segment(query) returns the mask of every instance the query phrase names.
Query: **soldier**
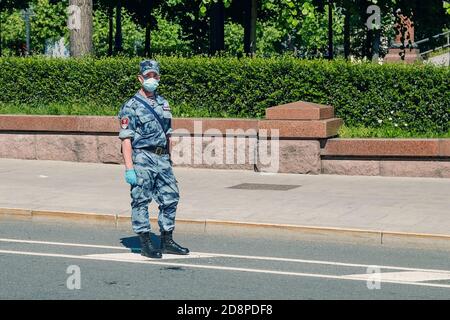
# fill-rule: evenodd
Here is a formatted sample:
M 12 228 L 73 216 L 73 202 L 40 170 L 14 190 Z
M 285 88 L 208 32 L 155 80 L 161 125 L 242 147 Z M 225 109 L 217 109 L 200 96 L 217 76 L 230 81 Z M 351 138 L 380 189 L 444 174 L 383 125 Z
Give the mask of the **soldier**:
M 170 143 L 169 139 L 172 131 L 171 124 L 171 111 L 168 103 L 156 90 L 160 81 L 159 63 L 153 60 L 145 60 L 140 63 L 140 73 L 137 78 L 143 86 L 133 97 L 122 106 L 118 116 L 121 128 L 119 137 L 122 141 L 122 151 L 126 168 L 125 173 L 126 182 L 131 185 L 132 228 L 139 236 L 142 248 L 141 255 L 152 258 L 161 258 L 163 253 L 179 254 L 184 255 L 188 254 L 189 250 L 178 245 L 173 239 L 172 235 L 175 225 L 175 218 L 177 206 L 179 199 L 179 192 L 177 184 L 172 168 L 172 163 L 170 159 Z M 161 234 L 161 245 L 159 250 L 152 242 L 150 236 L 150 224 L 148 210 L 148 206 L 153 197 L 159 205 L 158 223 Z

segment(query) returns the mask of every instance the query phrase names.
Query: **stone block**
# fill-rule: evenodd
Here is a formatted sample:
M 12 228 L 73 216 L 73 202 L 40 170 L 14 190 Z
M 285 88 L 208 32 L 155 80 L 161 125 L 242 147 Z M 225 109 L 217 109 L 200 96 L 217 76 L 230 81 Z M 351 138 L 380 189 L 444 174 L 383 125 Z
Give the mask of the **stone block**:
M 337 135 L 339 128 L 343 122 L 341 118 L 330 118 L 332 119 L 320 120 L 263 120 L 259 121 L 259 131 L 265 130 L 269 136 L 277 129 L 281 138 L 325 138 Z
M 265 172 L 291 173 L 308 174 L 320 174 L 321 168 L 320 149 L 320 145 L 318 141 L 308 140 L 259 140 L 258 152 L 259 150 L 257 167 L 258 171 Z M 267 148 L 268 152 L 265 152 L 264 148 Z M 264 145 L 268 143 L 267 147 Z
M 380 176 L 417 177 L 427 177 L 446 178 L 450 178 L 450 161 L 380 161 Z
M 379 139 L 375 138 L 361 139 L 341 139 L 337 138 L 328 140 L 321 155 L 365 156 L 414 156 L 418 157 L 435 156 L 439 155 L 439 139 Z
M 0 134 L 0 158 L 28 159 L 36 159 L 36 154 L 35 145 L 36 137 L 31 134 Z
M 266 119 L 269 120 L 319 120 L 333 118 L 334 116 L 334 108 L 331 106 L 301 101 L 290 103 L 273 107 L 266 109 Z
M 97 147 L 97 141 L 96 136 L 80 135 L 61 135 L 41 134 L 36 137 L 36 158 L 39 160 L 56 160 L 80 162 L 98 162 Z
M 322 173 L 325 174 L 350 175 L 375 176 L 380 175 L 379 160 L 329 160 L 321 159 L 322 169 Z
M 121 149 L 121 140 L 116 136 L 98 136 L 97 146 L 98 158 L 100 162 L 105 163 L 114 163 L 121 164 L 124 162 L 123 157 L 120 151 Z
M 257 144 L 256 137 L 224 137 L 220 136 L 208 137 L 197 137 L 185 136 L 183 137 L 174 137 L 171 139 L 172 151 L 172 159 L 174 166 L 180 166 L 198 168 L 227 169 L 235 169 L 252 170 L 256 161 L 255 150 Z

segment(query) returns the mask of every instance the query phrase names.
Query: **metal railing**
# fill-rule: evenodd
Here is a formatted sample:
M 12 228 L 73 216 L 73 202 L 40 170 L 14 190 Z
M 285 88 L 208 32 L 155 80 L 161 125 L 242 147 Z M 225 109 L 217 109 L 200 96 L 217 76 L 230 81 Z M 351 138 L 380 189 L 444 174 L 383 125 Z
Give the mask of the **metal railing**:
M 450 31 L 446 31 L 446 32 L 441 33 L 428 38 L 427 38 L 414 42 L 413 46 L 417 46 L 425 44 L 429 44 L 428 50 L 426 50 L 420 53 L 420 55 L 424 56 L 429 54 L 429 53 L 449 47 L 450 47 Z M 439 43 L 440 38 L 441 39 L 446 39 L 446 43 Z

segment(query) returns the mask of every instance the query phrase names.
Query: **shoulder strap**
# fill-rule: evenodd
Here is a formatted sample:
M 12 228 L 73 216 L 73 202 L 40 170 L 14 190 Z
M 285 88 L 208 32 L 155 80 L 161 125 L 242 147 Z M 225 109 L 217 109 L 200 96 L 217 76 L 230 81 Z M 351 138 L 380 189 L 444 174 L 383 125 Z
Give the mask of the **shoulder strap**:
M 151 111 L 159 123 L 164 133 L 165 133 L 164 127 L 163 123 L 161 119 L 154 109 L 152 108 L 148 102 L 142 99 L 136 95 L 135 94 L 134 99 L 135 99 L 139 102 L 143 104 L 149 111 Z
M 163 123 L 161 119 L 154 109 L 151 106 L 148 102 L 143 99 L 142 99 L 136 95 L 133 97 L 139 102 L 143 104 L 150 112 L 152 112 L 155 117 L 160 125 L 163 132 L 164 136 L 166 139 L 166 147 L 168 142 L 167 139 L 166 132 L 165 132 Z

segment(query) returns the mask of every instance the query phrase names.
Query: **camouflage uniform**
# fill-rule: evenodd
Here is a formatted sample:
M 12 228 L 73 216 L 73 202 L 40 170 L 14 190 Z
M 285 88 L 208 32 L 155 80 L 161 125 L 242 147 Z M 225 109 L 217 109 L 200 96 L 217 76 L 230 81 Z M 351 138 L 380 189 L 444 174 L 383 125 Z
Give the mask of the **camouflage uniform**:
M 173 172 L 169 154 L 159 154 L 145 150 L 149 148 L 161 147 L 165 148 L 167 141 L 166 137 L 172 133 L 171 122 L 172 116 L 168 102 L 155 91 L 154 96 L 148 99 L 139 93 L 123 105 L 118 116 L 121 123 L 121 129 L 119 135 L 119 139 L 131 138 L 132 148 L 132 159 L 137 177 L 137 185 L 131 186 L 132 227 L 135 233 L 150 232 L 148 206 L 153 197 L 159 205 L 159 213 L 158 222 L 160 231 L 173 231 L 175 224 L 175 218 L 179 197 L 179 191 L 176 179 Z M 150 110 L 136 99 L 136 97 L 147 101 L 163 122 L 164 129 Z

